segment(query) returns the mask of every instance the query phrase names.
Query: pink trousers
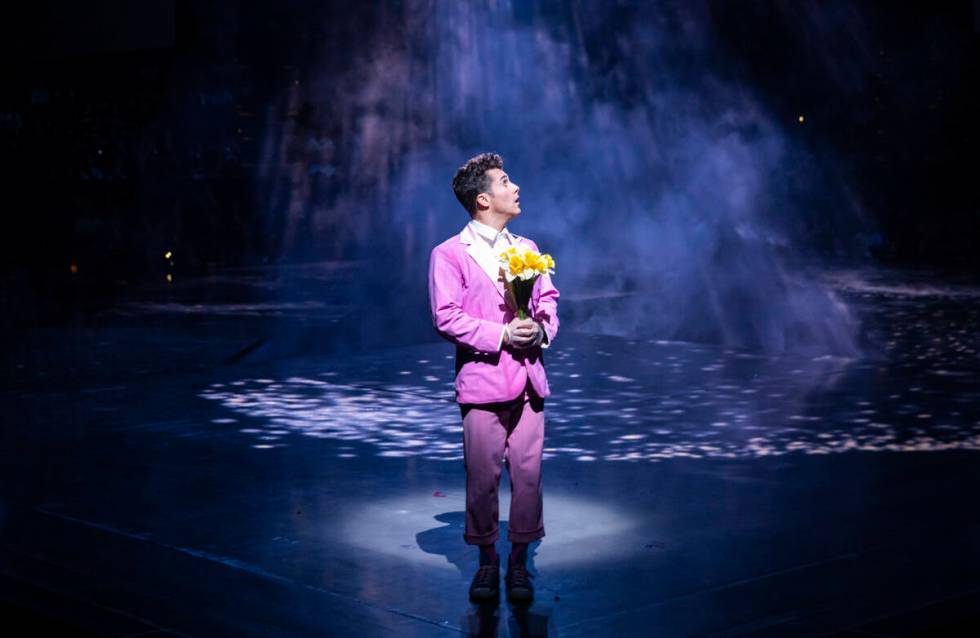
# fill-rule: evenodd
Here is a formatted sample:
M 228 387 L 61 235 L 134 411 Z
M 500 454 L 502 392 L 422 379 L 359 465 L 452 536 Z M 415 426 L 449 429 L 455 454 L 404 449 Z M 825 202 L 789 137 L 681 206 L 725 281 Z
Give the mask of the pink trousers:
M 464 539 L 467 544 L 490 544 L 499 539 L 499 511 L 498 490 L 503 463 L 507 465 L 511 489 L 511 499 L 507 537 L 510 542 L 530 543 L 544 536 L 541 466 L 544 435 L 544 399 L 537 396 L 529 382 L 522 395 L 509 402 L 474 404 L 460 404 L 464 437 L 464 460 L 466 471 L 466 507 Z

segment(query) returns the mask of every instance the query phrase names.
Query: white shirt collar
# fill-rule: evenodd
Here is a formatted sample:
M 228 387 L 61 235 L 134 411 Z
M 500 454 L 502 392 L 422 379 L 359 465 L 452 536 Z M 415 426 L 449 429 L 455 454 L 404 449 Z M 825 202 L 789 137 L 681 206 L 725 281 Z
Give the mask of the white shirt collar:
M 505 226 L 500 232 L 493 228 L 474 219 L 471 219 L 469 223 L 475 232 L 485 239 L 492 246 L 496 245 L 498 239 L 502 238 L 512 245 L 514 242 L 512 236 Z

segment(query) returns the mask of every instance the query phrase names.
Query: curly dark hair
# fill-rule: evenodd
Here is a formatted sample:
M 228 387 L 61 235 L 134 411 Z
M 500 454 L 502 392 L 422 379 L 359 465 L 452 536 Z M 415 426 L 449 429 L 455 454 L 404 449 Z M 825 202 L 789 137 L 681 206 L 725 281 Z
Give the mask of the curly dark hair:
M 470 159 L 458 169 L 452 181 L 452 188 L 457 198 L 462 205 L 472 216 L 475 212 L 477 195 L 482 192 L 490 192 L 490 183 L 486 171 L 493 168 L 502 169 L 503 163 L 501 156 L 495 153 L 483 153 Z

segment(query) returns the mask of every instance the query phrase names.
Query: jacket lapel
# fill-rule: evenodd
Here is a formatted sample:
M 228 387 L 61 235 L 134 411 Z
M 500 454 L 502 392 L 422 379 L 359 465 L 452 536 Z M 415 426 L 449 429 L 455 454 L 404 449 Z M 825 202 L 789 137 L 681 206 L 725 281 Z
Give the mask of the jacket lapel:
M 494 260 L 490 247 L 485 244 L 481 246 L 476 242 L 479 238 L 475 236 L 468 223 L 460 234 L 460 242 L 466 244 L 466 251 L 485 274 L 502 298 L 506 299 L 506 291 L 502 269 L 499 263 Z
M 485 242 L 481 244 L 482 240 L 476 236 L 468 223 L 459 235 L 460 242 L 466 245 L 466 251 L 488 278 L 497 291 L 505 301 L 511 296 L 507 292 L 503 270 L 489 246 Z M 519 246 L 520 244 L 516 237 L 512 235 Z

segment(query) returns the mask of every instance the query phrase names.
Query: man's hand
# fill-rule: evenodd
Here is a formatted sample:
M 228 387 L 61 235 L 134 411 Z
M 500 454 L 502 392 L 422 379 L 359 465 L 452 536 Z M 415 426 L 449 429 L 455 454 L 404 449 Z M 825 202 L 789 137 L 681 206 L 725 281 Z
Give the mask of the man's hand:
M 543 331 L 540 324 L 529 318 L 522 320 L 516 317 L 507 325 L 511 335 L 509 342 L 513 347 L 520 349 L 529 348 L 539 345 L 543 339 Z

